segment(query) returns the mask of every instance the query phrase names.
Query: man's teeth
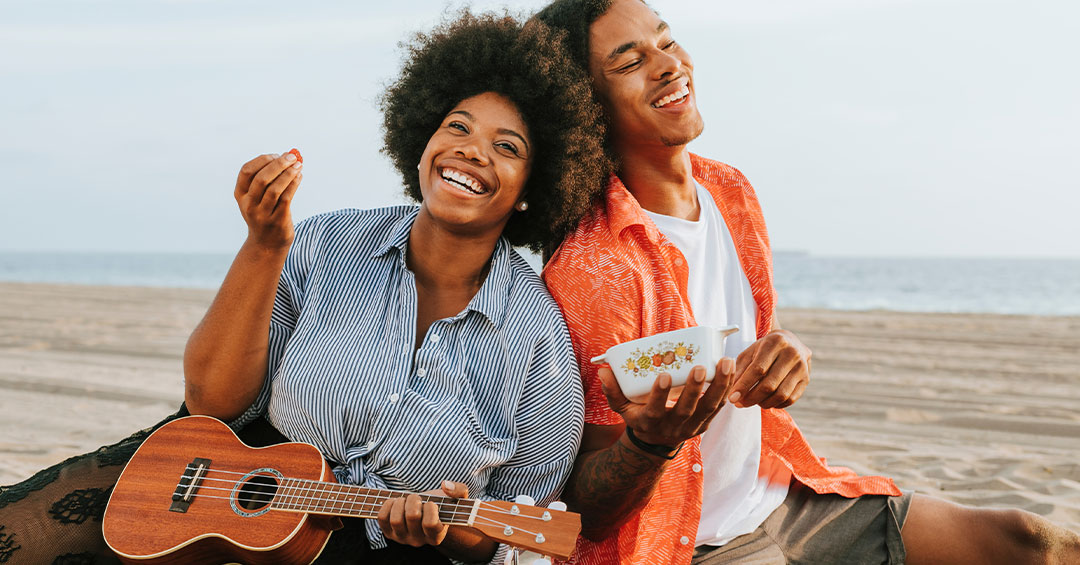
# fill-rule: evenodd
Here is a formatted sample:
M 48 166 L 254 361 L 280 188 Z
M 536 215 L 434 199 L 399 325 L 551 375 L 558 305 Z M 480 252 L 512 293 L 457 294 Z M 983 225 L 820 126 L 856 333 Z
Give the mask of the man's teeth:
M 669 95 L 654 103 L 653 102 L 653 107 L 658 108 L 662 107 L 672 102 L 683 98 L 689 94 L 689 90 L 688 86 L 684 86 L 683 88 L 676 92 Z
M 479 194 L 484 192 L 482 185 L 472 177 L 459 172 L 448 169 L 442 171 L 442 178 L 446 180 L 454 182 L 468 189 L 472 192 Z

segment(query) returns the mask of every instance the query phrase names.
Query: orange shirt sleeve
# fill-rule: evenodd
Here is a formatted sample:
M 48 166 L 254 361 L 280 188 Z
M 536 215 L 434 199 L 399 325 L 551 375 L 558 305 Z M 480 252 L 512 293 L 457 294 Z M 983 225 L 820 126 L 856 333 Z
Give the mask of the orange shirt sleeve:
M 641 317 L 641 302 L 639 284 L 630 269 L 619 265 L 605 265 L 603 273 L 596 269 L 574 267 L 561 264 L 557 261 L 544 270 L 543 276 L 550 292 L 560 307 L 568 327 L 583 383 L 585 398 L 585 422 L 594 425 L 615 425 L 623 423 L 622 417 L 610 409 L 597 375 L 599 367 L 589 361 L 594 357 L 603 354 L 611 346 L 640 337 Z

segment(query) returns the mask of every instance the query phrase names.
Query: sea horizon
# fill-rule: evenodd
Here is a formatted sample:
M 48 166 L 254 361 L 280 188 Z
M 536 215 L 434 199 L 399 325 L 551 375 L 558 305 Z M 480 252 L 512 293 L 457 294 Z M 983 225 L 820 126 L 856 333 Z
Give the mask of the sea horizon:
M 863 257 L 823 256 L 793 249 L 774 252 L 774 277 L 781 308 L 813 308 L 854 311 L 880 310 L 910 312 L 1019 314 L 1062 316 L 1080 316 L 1080 258 L 938 257 Z M 0 281 L 11 282 L 216 289 L 223 279 L 235 253 L 156 252 L 0 251 Z M 519 250 L 534 269 L 540 269 L 539 257 Z

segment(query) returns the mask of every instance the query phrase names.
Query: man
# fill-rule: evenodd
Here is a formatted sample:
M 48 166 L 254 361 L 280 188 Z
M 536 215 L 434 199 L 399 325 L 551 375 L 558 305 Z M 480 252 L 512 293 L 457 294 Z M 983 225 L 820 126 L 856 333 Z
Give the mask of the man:
M 602 208 L 563 243 L 545 267 L 544 276 L 568 323 L 586 390 L 586 423 L 582 447 L 564 497 L 582 516 L 584 539 L 579 540 L 578 559 L 580 563 L 717 563 L 733 561 L 823 563 L 980 563 L 1080 562 L 1080 538 L 1027 511 L 974 509 L 898 489 L 889 478 L 857 476 L 848 469 L 828 467 L 813 452 L 784 408 L 799 399 L 809 380 L 811 351 L 777 323 L 768 236 L 753 188 L 737 169 L 690 154 L 686 145 L 702 132 L 690 57 L 672 38 L 671 28 L 640 0 L 556 0 L 536 16 L 541 22 L 566 30 L 569 46 L 588 73 L 609 120 L 609 145 L 619 163 L 618 176 L 612 178 Z M 728 339 L 727 359 L 718 366 L 715 381 L 704 394 L 703 371 L 698 368 L 675 405 L 665 405 L 671 380 L 661 375 L 644 405 L 628 402 L 608 369 L 593 367 L 588 360 L 619 342 L 697 324 L 719 326 L 737 323 L 743 330 Z

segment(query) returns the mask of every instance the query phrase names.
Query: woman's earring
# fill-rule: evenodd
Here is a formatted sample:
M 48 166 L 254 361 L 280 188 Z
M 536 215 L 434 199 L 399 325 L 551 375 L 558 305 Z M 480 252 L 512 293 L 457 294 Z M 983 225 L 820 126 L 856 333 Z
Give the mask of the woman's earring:
M 421 163 L 418 163 L 417 168 L 418 172 L 421 168 Z
M 528 203 L 525 201 L 521 201 L 516 205 L 516 209 L 520 212 L 525 212 L 528 208 Z

